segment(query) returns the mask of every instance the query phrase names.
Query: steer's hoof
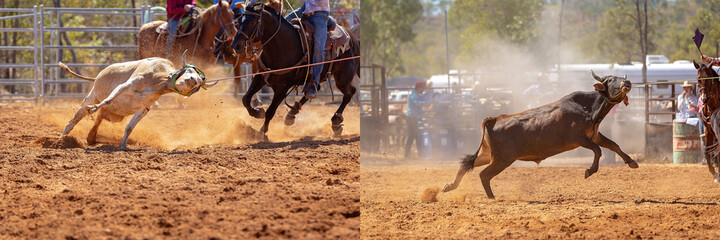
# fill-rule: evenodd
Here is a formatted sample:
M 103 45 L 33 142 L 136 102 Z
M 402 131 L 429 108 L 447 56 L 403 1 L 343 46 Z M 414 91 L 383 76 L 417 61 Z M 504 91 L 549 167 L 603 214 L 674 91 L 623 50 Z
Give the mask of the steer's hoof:
M 290 126 L 294 124 L 295 120 L 295 116 L 287 115 L 284 121 L 284 123 L 286 126 Z
M 454 190 L 455 188 L 452 187 L 452 184 L 448 183 L 449 184 L 445 184 L 443 187 L 442 192 L 446 192 Z
M 264 119 L 265 117 L 265 110 L 263 108 L 255 107 L 257 108 L 253 108 L 254 112 L 250 114 L 254 117 L 260 119 Z
M 713 182 L 716 183 L 720 183 L 720 178 L 715 178 Z
M 638 168 L 639 166 L 637 162 L 633 161 L 629 163 L 628 162 L 628 166 L 631 168 Z
M 92 114 L 96 112 L 98 110 L 98 106 L 96 105 L 89 105 L 84 107 L 85 109 L 88 113 L 88 114 Z

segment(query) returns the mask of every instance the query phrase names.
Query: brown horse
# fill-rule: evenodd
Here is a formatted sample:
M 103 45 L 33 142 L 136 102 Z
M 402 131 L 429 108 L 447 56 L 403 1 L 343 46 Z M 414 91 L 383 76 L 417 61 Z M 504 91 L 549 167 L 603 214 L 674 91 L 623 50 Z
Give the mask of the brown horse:
M 237 30 L 233 22 L 234 14 L 226 1 L 219 1 L 218 4 L 213 5 L 201 13 L 197 23 L 199 27 L 189 35 L 177 38 L 174 43 L 170 52 L 170 56 L 166 56 L 166 44 L 167 34 L 159 34 L 155 29 L 166 21 L 154 21 L 143 25 L 137 35 L 138 41 L 138 55 L 140 59 L 152 57 L 158 57 L 167 58 L 177 66 L 181 63 L 181 55 L 186 49 L 189 54 L 189 60 L 202 69 L 214 63 L 215 57 L 213 53 L 216 33 L 223 29 L 223 40 L 227 41 L 231 40 Z
M 720 106 L 720 79 L 718 79 L 718 73 L 714 71 L 709 64 L 702 63 L 698 64 L 693 59 L 693 63 L 697 71 L 698 83 L 704 105 L 700 112 L 702 121 L 705 128 L 705 142 L 706 146 L 705 157 L 706 158 L 709 170 L 714 175 L 716 175 L 715 182 L 720 182 L 720 174 L 717 174 L 712 160 L 717 159 L 720 152 L 720 148 L 718 144 L 717 136 L 720 136 L 720 111 L 717 111 Z

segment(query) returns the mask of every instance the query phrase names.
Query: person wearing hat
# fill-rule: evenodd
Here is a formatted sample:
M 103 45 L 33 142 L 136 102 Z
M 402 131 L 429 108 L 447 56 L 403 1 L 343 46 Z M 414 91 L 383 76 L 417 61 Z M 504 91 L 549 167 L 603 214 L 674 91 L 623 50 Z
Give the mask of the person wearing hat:
M 676 119 L 680 119 L 697 118 L 698 116 L 698 97 L 694 94 L 693 89 L 693 84 L 690 84 L 689 81 L 685 81 L 683 85 L 682 84 L 683 92 L 677 97 L 678 111 L 676 114 Z
M 418 81 L 415 85 L 415 89 L 409 94 L 407 102 L 406 115 L 407 135 L 405 147 L 405 158 L 410 157 L 410 153 L 413 142 L 416 142 L 416 147 L 419 151 L 421 147 L 421 143 L 418 132 L 418 122 L 421 116 L 422 107 L 429 106 L 432 100 L 430 94 L 425 93 L 426 87 L 425 81 Z

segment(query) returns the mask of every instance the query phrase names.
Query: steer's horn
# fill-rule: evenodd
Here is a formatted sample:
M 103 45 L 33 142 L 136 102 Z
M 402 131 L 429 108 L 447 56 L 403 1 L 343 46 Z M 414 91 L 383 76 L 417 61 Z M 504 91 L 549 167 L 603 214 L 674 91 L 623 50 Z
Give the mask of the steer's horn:
M 208 88 L 211 87 L 215 86 L 218 82 L 219 84 L 219 81 L 214 81 L 214 82 L 210 84 L 206 82 L 206 83 L 203 84 L 203 86 Z
M 600 82 L 604 81 L 599 77 L 591 70 L 590 69 L 592 77 L 596 80 Z
M 186 64 L 186 57 L 187 49 L 186 49 L 183 54 L 181 60 L 182 58 L 182 65 L 185 66 Z
M 624 74 L 624 79 L 628 80 L 627 79 L 627 74 Z

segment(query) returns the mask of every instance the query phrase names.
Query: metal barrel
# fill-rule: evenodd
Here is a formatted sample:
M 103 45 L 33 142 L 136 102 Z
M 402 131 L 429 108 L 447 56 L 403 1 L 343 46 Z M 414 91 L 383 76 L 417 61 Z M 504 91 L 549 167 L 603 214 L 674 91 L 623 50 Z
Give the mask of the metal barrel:
M 693 126 L 682 122 L 673 122 L 673 164 L 694 163 L 698 163 L 702 156 L 701 149 L 700 134 L 697 126 Z

